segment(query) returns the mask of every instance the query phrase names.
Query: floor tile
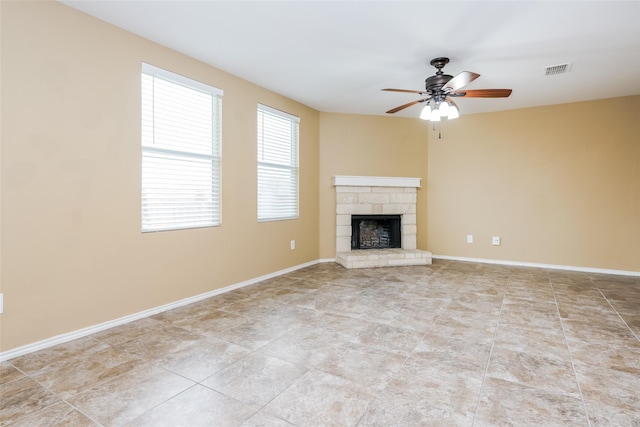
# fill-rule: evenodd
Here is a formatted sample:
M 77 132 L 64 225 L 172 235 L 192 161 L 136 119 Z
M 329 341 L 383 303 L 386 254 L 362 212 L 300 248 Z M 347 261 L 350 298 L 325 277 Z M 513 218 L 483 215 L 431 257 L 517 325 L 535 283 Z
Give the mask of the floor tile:
M 112 426 L 122 426 L 157 405 L 193 386 L 193 382 L 160 368 L 146 364 L 137 367 L 118 377 L 108 382 L 95 387 L 71 398 L 67 401 L 88 416 L 102 424 Z
M 485 343 L 459 339 L 449 336 L 443 336 L 430 333 L 425 336 L 417 345 L 411 355 L 415 357 L 426 358 L 435 362 L 451 362 L 470 365 L 482 370 L 486 368 L 491 348 L 490 343 Z
M 553 297 L 550 299 L 522 299 L 518 297 L 513 297 L 508 295 L 503 299 L 502 310 L 505 312 L 513 311 L 524 315 L 541 314 L 554 318 L 558 316 L 558 306 Z
M 339 347 L 353 339 L 351 336 L 330 330 L 303 326 L 292 329 L 280 337 L 261 348 L 259 352 L 302 366 L 309 368 L 315 367 L 324 360 L 331 354 L 336 352 Z
M 506 325 L 501 323 L 498 327 L 494 343 L 494 346 L 506 349 L 538 356 L 548 356 L 564 360 L 570 361 L 571 357 L 564 334 L 558 333 L 554 330 L 549 331 L 542 329 L 536 330 L 524 329 L 511 325 Z
M 148 426 L 153 427 L 164 426 L 168 427 L 183 426 L 195 427 L 224 426 L 238 426 L 256 412 L 257 408 L 243 403 L 200 385 L 196 385 L 157 406 L 131 421 L 128 425 L 138 427 Z
M 358 424 L 358 427 L 387 427 L 391 426 L 414 427 L 468 427 L 472 426 L 473 420 L 473 414 L 468 414 L 458 413 L 448 408 L 438 408 L 430 406 L 424 401 L 406 398 L 401 396 L 387 393 L 382 393 L 371 406 Z
M 197 310 L 189 310 L 190 306 L 186 306 L 154 316 L 153 319 L 163 321 L 180 328 L 190 331 L 210 335 L 227 329 L 236 325 L 239 320 L 242 319 L 239 315 L 216 309 L 210 309 L 205 306 Z
M 268 404 L 266 410 L 271 413 L 276 414 L 294 425 L 302 427 L 310 426 L 333 426 L 340 427 L 355 426 L 375 398 L 375 393 L 369 389 L 346 379 L 312 369 L 290 387 Z
M 506 380 L 519 383 L 526 386 L 546 390 L 554 393 L 580 398 L 578 385 L 571 361 L 510 350 L 497 347 L 493 348 L 487 372 L 488 377 Z
M 442 336 L 489 344 L 493 341 L 499 318 L 485 315 L 481 318 L 476 318 L 462 314 L 458 311 L 444 311 L 438 318 L 429 332 L 435 334 Z
M 600 405 L 587 402 L 586 405 L 586 409 L 591 427 L 601 427 L 640 426 L 640 410 L 636 409 L 634 410 L 624 409 L 617 406 Z
M 451 412 L 467 417 L 473 416 L 480 391 L 485 368 L 470 366 L 466 363 L 458 363 L 451 361 L 446 362 L 429 360 L 416 357 L 410 357 L 403 368 L 396 373 L 385 390 L 386 392 L 409 399 L 420 401 L 431 407 L 446 409 Z
M 422 303 L 414 301 L 401 304 L 386 311 L 385 318 L 375 322 L 385 324 L 391 327 L 395 327 L 413 330 L 422 334 L 426 333 L 432 329 L 442 309 L 440 302 L 432 303 Z
M 61 401 L 55 394 L 41 386 L 29 377 L 23 377 L 16 380 L 0 385 L 0 426 L 5 426 L 23 418 L 32 413 L 47 407 Z
M 201 339 L 184 343 L 178 347 L 166 352 L 155 358 L 154 363 L 166 369 L 191 380 L 199 382 L 207 378 L 232 364 L 251 353 L 252 350 L 224 341 L 210 337 L 202 337 Z
M 407 355 L 411 353 L 419 341 L 424 335 L 424 333 L 409 329 L 396 327 L 384 324 L 372 323 L 363 331 L 358 336 L 356 342 L 370 347 L 391 352 L 397 353 L 401 355 Z
M 625 340 L 597 341 L 593 340 L 589 341 L 578 341 L 568 340 L 568 344 L 570 349 L 573 360 L 580 363 L 627 372 L 640 371 L 640 341 Z
M 331 314 L 329 313 L 324 316 L 325 321 L 320 325 L 316 326 L 329 332 L 338 334 L 342 338 L 351 341 L 357 341 L 360 334 L 370 328 L 372 323 L 368 321 L 356 318 L 350 317 L 344 314 Z
M 452 303 L 459 303 L 468 307 L 483 307 L 483 311 L 486 311 L 486 308 L 491 307 L 498 309 L 502 303 L 503 293 L 500 289 L 494 289 L 489 292 L 481 290 L 475 289 L 468 289 L 460 288 L 452 297 Z
M 163 358 L 165 354 L 175 351 L 177 351 L 183 347 L 202 341 L 202 335 L 180 328 L 170 325 L 164 325 L 149 331 L 145 334 L 129 340 L 121 344 L 117 345 L 117 348 L 147 361 L 155 361 Z
M 590 310 L 603 311 L 611 310 L 611 305 L 603 294 L 602 289 L 589 282 L 583 283 L 575 283 L 570 286 L 566 286 L 562 284 L 553 284 L 554 291 L 558 304 L 562 306 L 577 307 L 586 307 Z
M 0 362 L 0 385 L 10 382 L 25 376 L 25 374 L 20 371 L 8 362 L 4 361 L 5 362 Z
M 596 318 L 598 322 L 611 323 L 616 323 L 620 322 L 618 314 L 611 306 L 604 301 L 600 304 L 584 303 L 572 304 L 563 303 L 559 297 L 558 307 L 560 315 L 563 320 L 588 323 L 593 322 Z
M 295 326 L 287 321 L 277 321 L 273 320 L 267 321 L 257 318 L 242 318 L 232 327 L 212 335 L 219 339 L 231 342 L 240 346 L 254 350 L 258 349 L 283 335 Z
M 624 411 L 631 411 L 636 412 L 640 411 L 640 371 L 635 369 L 627 372 L 590 365 L 576 362 L 575 366 L 577 377 L 586 403 L 606 408 L 618 408 Z
M 33 374 L 43 369 L 48 370 L 53 370 L 61 366 L 66 366 L 73 360 L 77 359 L 88 358 L 95 353 L 109 347 L 105 344 L 100 342 L 90 337 L 85 337 L 61 344 L 36 352 L 15 358 L 11 360 L 11 364 L 27 374 Z
M 270 356 L 256 352 L 247 356 L 202 382 L 206 386 L 245 403 L 262 406 L 266 404 L 301 377 L 308 369 Z
M 367 321 L 380 322 L 387 323 L 393 321 L 396 317 L 395 310 L 383 301 L 376 297 L 359 295 L 351 295 L 346 297 L 342 297 L 334 301 L 331 301 L 330 305 L 325 306 L 319 305 L 318 309 L 329 313 L 338 314 L 348 313 L 349 316 Z
M 114 346 L 120 345 L 130 340 L 145 336 L 146 334 L 155 332 L 162 329 L 167 326 L 163 322 L 150 318 L 144 318 L 132 322 L 121 325 L 93 334 L 91 337 L 108 344 Z
M 567 339 L 577 341 L 594 342 L 603 342 L 614 341 L 618 342 L 624 340 L 633 341 L 637 339 L 633 333 L 625 323 L 619 317 L 613 322 L 602 320 L 598 322 L 593 319 L 586 321 L 581 321 L 563 320 L 563 326 Z
M 562 334 L 563 330 L 563 325 L 557 312 L 553 313 L 529 311 L 509 310 L 503 310 L 500 316 L 500 324 L 503 325 L 520 329 L 536 331 L 546 334 Z
M 241 424 L 240 427 L 294 427 L 294 425 L 278 417 L 269 414 L 264 411 L 260 411 L 254 415 L 246 421 Z
M 509 426 L 543 426 L 547 427 L 564 426 L 587 426 L 588 422 L 583 404 L 579 399 L 561 394 L 557 394 L 494 378 L 487 378 L 485 382 L 478 406 L 477 413 L 475 417 L 474 426 L 483 427 L 483 426 L 492 427 L 500 425 Z
M 634 315 L 621 314 L 621 316 L 626 323 L 630 330 L 634 333 L 636 338 L 640 341 L 640 314 L 636 312 Z
M 406 356 L 358 344 L 348 343 L 340 347 L 332 354 L 319 363 L 316 369 L 330 374 L 348 379 L 364 386 L 379 390 L 383 389 L 395 373 L 403 366 Z
M 40 370 L 32 374 L 32 378 L 55 393 L 63 399 L 67 399 L 81 392 L 115 378 L 144 363 L 139 359 L 127 353 L 110 347 L 104 349 L 94 353 L 89 358 L 69 359 L 67 364 Z
M 276 299 L 261 296 L 242 300 L 236 303 L 223 306 L 221 310 L 247 318 L 254 318 L 268 316 L 277 314 L 281 306 Z
M 60 402 L 47 407 L 15 422 L 11 424 L 11 427 L 97 427 L 100 425 L 64 402 Z

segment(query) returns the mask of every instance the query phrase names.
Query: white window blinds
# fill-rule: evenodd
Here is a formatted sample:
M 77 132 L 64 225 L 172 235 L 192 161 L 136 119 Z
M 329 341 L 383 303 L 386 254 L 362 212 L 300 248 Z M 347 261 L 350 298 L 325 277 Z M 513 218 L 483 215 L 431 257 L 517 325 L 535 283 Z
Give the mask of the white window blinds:
M 141 94 L 142 116 L 141 126 L 142 164 L 142 209 L 141 228 L 143 232 L 214 226 L 220 225 L 221 199 L 220 171 L 221 159 L 221 90 L 147 64 L 142 63 Z
M 263 105 L 258 104 L 257 117 L 258 145 L 257 143 L 258 165 L 258 221 L 268 221 L 298 218 L 298 148 L 299 118 Z

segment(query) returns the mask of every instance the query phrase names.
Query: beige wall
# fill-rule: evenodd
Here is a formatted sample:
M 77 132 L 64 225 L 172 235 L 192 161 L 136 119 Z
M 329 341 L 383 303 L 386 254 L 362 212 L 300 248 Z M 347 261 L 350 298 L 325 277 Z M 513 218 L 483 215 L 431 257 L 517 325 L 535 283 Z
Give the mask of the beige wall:
M 415 177 L 422 178 L 422 188 L 418 188 L 417 217 L 417 226 L 418 230 L 417 243 L 418 249 L 427 250 L 427 196 L 426 192 L 427 180 L 427 145 L 428 123 L 418 119 L 326 113 L 321 113 L 320 118 L 320 258 L 335 258 L 335 188 L 332 180 L 335 175 L 406 177 Z
M 1 229 L 1 289 L 5 297 L 0 346 L 2 351 L 100 323 L 318 259 L 318 164 L 319 112 L 54 2 L 2 2 Z M 140 68 L 143 61 L 223 89 L 223 223 L 221 227 L 145 234 L 140 233 Z M 259 102 L 300 116 L 300 220 L 256 223 L 256 107 Z M 298 243 L 292 252 L 288 245 L 292 238 Z
M 454 256 L 632 271 L 640 272 L 640 96 L 621 98 L 465 116 L 442 125 L 443 139 L 429 138 L 428 220 L 428 247 L 434 254 Z M 502 236 L 502 246 L 491 246 L 491 236 Z M 474 244 L 466 244 L 466 234 L 474 234 Z

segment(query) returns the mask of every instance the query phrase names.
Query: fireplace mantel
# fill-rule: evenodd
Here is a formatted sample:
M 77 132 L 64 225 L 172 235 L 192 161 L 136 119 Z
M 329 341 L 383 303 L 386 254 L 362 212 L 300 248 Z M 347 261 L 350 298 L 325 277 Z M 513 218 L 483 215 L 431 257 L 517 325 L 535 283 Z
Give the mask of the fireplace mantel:
M 354 186 L 377 187 L 406 187 L 421 188 L 420 184 L 421 178 L 395 177 L 362 176 L 361 176 L 334 176 L 333 183 L 334 186 Z

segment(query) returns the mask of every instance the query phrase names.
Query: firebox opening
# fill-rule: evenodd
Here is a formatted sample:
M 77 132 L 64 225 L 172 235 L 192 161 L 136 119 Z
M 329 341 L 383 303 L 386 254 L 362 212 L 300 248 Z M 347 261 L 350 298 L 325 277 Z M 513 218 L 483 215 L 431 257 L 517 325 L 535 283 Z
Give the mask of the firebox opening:
M 351 220 L 352 231 L 351 246 L 351 250 L 362 249 L 376 249 L 401 248 L 401 215 L 352 215 Z

